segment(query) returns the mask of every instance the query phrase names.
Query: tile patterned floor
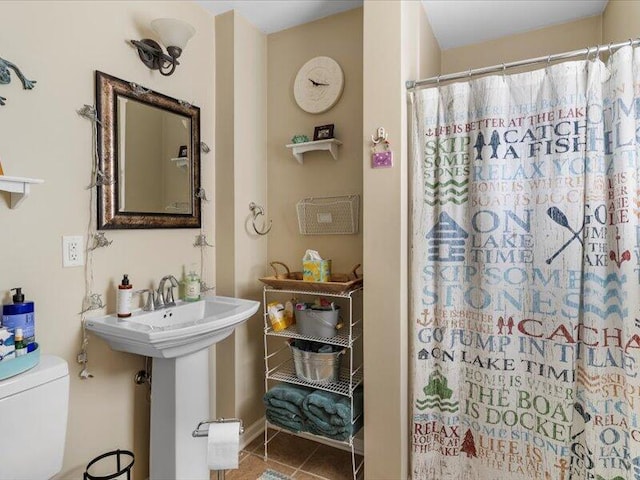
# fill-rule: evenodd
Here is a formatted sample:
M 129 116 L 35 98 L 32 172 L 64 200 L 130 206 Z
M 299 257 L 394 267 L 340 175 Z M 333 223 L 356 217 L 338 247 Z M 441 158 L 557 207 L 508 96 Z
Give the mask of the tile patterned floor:
M 264 462 L 264 438 L 262 434 L 249 444 L 240 454 L 239 469 L 226 471 L 225 480 L 255 480 L 265 471 L 269 469 L 288 475 L 295 480 L 352 480 L 351 452 L 331 447 L 281 431 L 272 431 L 269 436 L 275 435 L 269 444 L 268 453 L 268 460 Z M 356 464 L 360 463 L 362 459 L 361 455 L 356 455 Z M 211 480 L 217 479 L 216 473 L 212 473 Z M 364 478 L 361 471 L 360 478 Z

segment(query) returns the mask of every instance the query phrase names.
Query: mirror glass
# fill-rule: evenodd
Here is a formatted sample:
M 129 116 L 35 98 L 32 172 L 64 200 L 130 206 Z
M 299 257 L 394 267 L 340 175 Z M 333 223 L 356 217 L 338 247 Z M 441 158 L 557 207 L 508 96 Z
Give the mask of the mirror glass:
M 98 229 L 143 228 L 198 228 L 200 224 L 200 200 L 196 195 L 200 188 L 199 111 L 197 107 L 100 72 L 96 72 L 96 89 L 98 120 L 98 147 L 101 171 L 104 175 L 102 185 L 98 185 Z

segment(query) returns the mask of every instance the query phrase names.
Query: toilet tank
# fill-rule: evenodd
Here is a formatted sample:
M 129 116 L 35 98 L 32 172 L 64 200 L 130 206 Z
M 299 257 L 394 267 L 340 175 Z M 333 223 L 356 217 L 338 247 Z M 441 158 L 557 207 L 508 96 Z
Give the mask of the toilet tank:
M 49 479 L 60 471 L 62 467 L 67 423 L 69 388 L 68 364 L 63 359 L 50 355 L 42 355 L 39 364 L 25 372 L 10 378 L 0 381 L 0 417 L 2 425 L 0 429 L 0 480 L 22 480 Z

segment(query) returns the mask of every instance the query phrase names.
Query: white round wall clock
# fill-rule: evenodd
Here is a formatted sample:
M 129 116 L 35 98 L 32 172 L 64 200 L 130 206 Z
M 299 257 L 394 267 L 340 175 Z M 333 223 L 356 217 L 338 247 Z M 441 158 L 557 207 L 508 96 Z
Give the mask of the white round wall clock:
M 344 87 L 344 75 L 340 65 L 330 57 L 320 56 L 311 59 L 300 68 L 296 76 L 293 91 L 296 102 L 301 109 L 309 113 L 316 114 L 324 112 L 328 110 L 334 106 L 340 98 Z

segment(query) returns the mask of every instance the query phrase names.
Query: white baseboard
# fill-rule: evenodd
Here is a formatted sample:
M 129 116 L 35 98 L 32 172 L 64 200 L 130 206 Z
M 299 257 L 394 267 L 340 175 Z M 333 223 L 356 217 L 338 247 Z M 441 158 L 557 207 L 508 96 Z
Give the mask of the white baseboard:
M 260 435 L 264 435 L 265 422 L 265 418 L 263 417 L 250 426 L 245 428 L 244 433 L 240 439 L 240 449 L 244 448 Z M 312 440 L 313 441 L 350 452 L 350 448 L 347 444 L 319 436 L 306 433 L 295 433 L 277 427 L 270 423 L 270 428 L 288 433 Z M 364 456 L 364 452 L 363 429 L 361 429 L 353 440 L 353 444 L 355 453 Z

